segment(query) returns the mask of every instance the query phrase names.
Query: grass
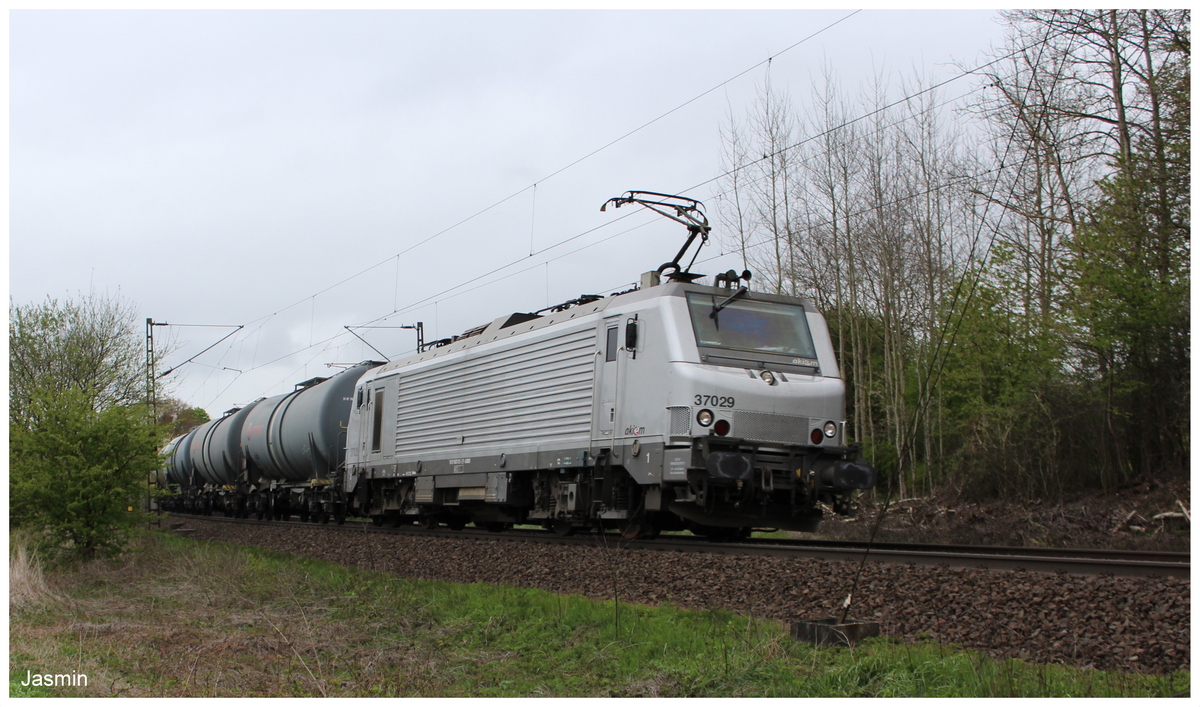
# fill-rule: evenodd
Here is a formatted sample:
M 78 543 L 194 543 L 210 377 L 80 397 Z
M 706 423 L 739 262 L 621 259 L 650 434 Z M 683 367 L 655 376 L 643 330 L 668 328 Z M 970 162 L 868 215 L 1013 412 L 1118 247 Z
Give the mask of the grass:
M 1126 675 L 993 659 L 951 647 L 874 639 L 854 649 L 816 648 L 793 641 L 782 624 L 719 611 L 640 606 L 510 587 L 413 580 L 248 548 L 192 541 L 160 533 L 147 533 L 120 562 L 90 564 L 53 573 L 41 598 L 10 606 L 10 695 L 15 696 L 422 696 L 426 697 L 517 696 L 1162 696 L 1189 688 L 1190 673 L 1161 676 Z M 88 675 L 87 688 L 22 688 L 27 672 L 74 672 Z

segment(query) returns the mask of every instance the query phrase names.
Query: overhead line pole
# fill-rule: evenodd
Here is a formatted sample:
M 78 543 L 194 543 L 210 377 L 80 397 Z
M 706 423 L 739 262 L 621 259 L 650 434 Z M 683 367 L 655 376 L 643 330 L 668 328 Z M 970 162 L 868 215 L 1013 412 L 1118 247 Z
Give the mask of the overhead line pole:
M 152 423 L 157 421 L 155 386 L 156 375 L 154 375 L 155 365 L 153 327 L 157 326 L 169 326 L 165 323 L 156 322 L 151 318 L 146 318 L 146 397 L 148 414 Z

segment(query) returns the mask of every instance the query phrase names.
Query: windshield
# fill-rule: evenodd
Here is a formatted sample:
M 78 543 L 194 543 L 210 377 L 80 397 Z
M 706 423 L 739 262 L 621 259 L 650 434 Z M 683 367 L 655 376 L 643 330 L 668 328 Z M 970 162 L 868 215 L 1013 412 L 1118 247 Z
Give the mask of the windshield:
M 695 293 L 688 293 L 687 297 L 698 346 L 766 353 L 809 359 L 817 359 L 803 307 L 796 305 L 740 299 L 733 300 L 713 316 L 715 305 L 725 300 L 726 296 Z

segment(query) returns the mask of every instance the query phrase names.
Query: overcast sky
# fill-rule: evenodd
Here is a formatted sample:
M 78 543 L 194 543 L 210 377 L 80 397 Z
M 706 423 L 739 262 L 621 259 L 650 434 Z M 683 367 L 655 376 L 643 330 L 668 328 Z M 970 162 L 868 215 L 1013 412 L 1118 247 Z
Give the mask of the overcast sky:
M 579 296 L 622 289 L 673 256 L 687 234 L 682 227 L 628 207 L 600 214 L 601 203 L 632 188 L 712 199 L 719 162 L 719 128 L 729 114 L 743 116 L 766 81 L 802 100 L 830 65 L 851 96 L 876 77 L 945 79 L 980 61 L 1004 33 L 994 13 L 982 11 L 789 11 L 15 11 L 10 14 L 10 294 L 17 305 L 93 292 L 118 296 L 154 320 L 179 325 L 247 325 L 239 333 L 176 372 L 174 394 L 214 415 L 334 370 L 325 365 L 380 357 L 342 327 L 373 322 L 387 327 L 424 321 L 427 340 L 449 336 L 513 311 L 532 311 Z M 179 349 L 162 363 L 174 367 L 215 342 L 231 330 L 174 326 L 156 329 L 156 339 L 174 338 Z M 413 331 L 378 329 L 358 331 L 391 358 L 415 347 Z M 742 267 L 733 255 L 706 260 L 700 273 Z M 968 77 L 945 89 L 948 98 L 970 90 L 977 83 Z M 720 254 L 715 243 L 700 258 Z

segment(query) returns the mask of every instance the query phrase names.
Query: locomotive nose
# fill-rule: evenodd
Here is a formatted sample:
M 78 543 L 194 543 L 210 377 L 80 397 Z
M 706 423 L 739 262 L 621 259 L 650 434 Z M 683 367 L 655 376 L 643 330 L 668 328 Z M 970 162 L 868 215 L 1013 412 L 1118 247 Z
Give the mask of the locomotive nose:
M 847 461 L 838 461 L 821 471 L 820 479 L 822 486 L 848 490 L 853 489 L 869 489 L 875 487 L 877 474 L 874 468 L 866 464 Z

